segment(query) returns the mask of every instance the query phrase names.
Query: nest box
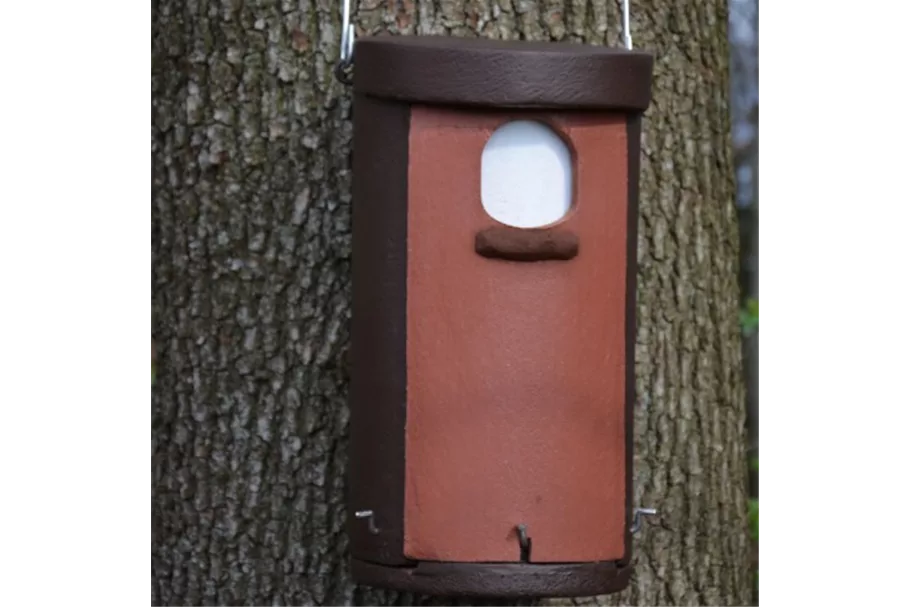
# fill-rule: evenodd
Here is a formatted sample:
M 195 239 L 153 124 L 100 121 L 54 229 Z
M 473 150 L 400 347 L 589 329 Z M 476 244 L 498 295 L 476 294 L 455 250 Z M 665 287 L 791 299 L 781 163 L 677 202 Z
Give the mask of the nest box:
M 464 38 L 387 36 L 359 39 L 354 77 L 352 382 L 350 395 L 349 530 L 353 575 L 358 583 L 429 594 L 496 596 L 571 596 L 604 594 L 629 584 L 633 514 L 631 497 L 637 226 L 640 118 L 650 101 L 653 59 L 649 53 L 565 43 L 506 42 Z

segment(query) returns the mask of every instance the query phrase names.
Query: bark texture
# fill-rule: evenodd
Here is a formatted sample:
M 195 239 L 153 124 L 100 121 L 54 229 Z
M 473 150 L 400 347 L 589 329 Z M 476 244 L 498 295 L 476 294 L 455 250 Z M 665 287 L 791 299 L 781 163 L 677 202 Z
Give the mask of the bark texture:
M 160 0 L 153 2 L 152 217 L 154 338 L 159 361 L 152 405 L 152 603 L 157 604 L 449 604 L 453 602 L 354 587 L 348 578 L 344 516 L 350 239 L 350 92 L 331 77 L 338 49 L 339 3 L 321 0 Z M 635 503 L 661 510 L 635 538 L 636 573 L 629 591 L 574 603 L 746 605 L 752 599 L 747 524 L 744 404 L 738 323 L 737 232 L 729 135 L 726 17 L 724 1 L 654 0 L 632 4 L 634 44 L 657 54 L 654 104 L 644 118 L 639 255 Z M 620 44 L 620 2 L 611 0 L 361 0 L 356 9 L 359 34 L 389 31 Z

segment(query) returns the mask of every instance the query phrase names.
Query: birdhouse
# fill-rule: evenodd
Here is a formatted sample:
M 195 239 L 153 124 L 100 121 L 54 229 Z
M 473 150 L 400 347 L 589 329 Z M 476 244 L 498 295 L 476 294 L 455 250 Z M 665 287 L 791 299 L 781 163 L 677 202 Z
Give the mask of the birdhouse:
M 643 52 L 566 43 L 509 42 L 446 37 L 386 36 L 358 40 L 354 75 L 353 228 L 353 294 L 348 495 L 350 550 L 354 580 L 363 584 L 429 594 L 495 596 L 576 596 L 601 594 L 624 589 L 630 577 L 633 510 L 631 498 L 637 227 L 640 119 L 650 102 L 653 56 Z

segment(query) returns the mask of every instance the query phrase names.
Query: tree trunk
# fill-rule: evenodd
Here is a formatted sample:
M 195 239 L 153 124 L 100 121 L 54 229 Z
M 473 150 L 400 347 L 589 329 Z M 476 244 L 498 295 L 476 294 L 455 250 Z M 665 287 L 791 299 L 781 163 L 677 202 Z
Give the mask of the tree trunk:
M 153 333 L 158 361 L 152 416 L 152 602 L 156 604 L 453 604 L 445 601 L 352 586 L 349 580 L 344 529 L 349 323 L 351 92 L 331 75 L 338 53 L 339 3 L 283 0 L 159 0 L 153 4 Z M 738 323 L 737 232 L 729 135 L 726 14 L 724 1 L 658 0 L 632 3 L 633 44 L 656 54 L 653 105 L 644 117 L 639 256 L 635 504 L 659 508 L 659 517 L 648 520 L 634 545 L 636 572 L 629 591 L 598 599 L 599 604 L 747 604 L 751 596 L 747 526 L 744 396 Z M 407 0 L 396 3 L 362 0 L 356 14 L 360 35 L 388 31 L 619 44 L 620 1 Z

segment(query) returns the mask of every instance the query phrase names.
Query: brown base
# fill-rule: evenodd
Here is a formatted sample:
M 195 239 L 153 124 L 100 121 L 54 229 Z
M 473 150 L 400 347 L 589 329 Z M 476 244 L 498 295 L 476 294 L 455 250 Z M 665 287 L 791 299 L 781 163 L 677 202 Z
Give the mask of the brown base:
M 504 598 L 527 597 L 573 597 L 601 595 L 621 591 L 628 586 L 632 567 L 628 566 L 619 568 L 612 562 L 549 565 L 545 564 L 453 563 L 422 562 L 413 567 L 390 567 L 352 559 L 352 571 L 355 582 L 359 584 L 428 595 Z

